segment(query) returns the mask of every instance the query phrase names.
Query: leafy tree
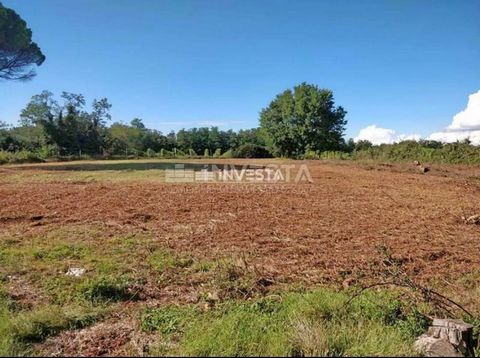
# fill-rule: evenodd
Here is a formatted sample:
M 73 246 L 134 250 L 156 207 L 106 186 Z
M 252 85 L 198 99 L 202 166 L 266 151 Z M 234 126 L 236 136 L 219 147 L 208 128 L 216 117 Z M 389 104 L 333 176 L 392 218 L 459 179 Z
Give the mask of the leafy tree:
M 366 150 L 373 147 L 373 145 L 370 141 L 366 140 L 360 140 L 356 142 L 355 145 L 354 149 L 357 151 Z
M 32 41 L 32 31 L 28 28 L 26 23 L 14 10 L 4 7 L 0 1 L 0 79 L 11 80 L 28 80 L 34 77 L 36 73 L 33 68 L 34 65 L 41 66 L 45 60 L 45 57 L 38 45 Z
M 21 111 L 20 118 L 20 125 L 25 126 L 33 125 L 37 124 L 41 121 L 49 118 L 53 119 L 54 116 L 59 114 L 61 108 L 58 103 L 54 98 L 54 96 L 52 92 L 44 90 L 39 94 L 32 97 L 30 101 L 25 108 Z
M 142 119 L 138 118 L 134 118 L 131 122 L 131 126 L 138 129 L 143 130 L 145 130 L 146 127 L 145 126 L 143 123 Z
M 270 152 L 264 147 L 257 145 L 248 143 L 242 145 L 235 151 L 234 152 L 234 156 L 240 158 L 271 158 L 272 156 Z
M 332 91 L 308 84 L 303 83 L 294 87 L 293 91 L 289 89 L 280 94 L 272 101 L 268 107 L 263 109 L 260 114 L 260 123 L 261 129 L 265 135 L 268 145 L 272 147 L 275 153 L 284 156 L 292 157 L 299 156 L 308 151 L 317 151 L 338 150 L 344 142 L 342 137 L 347 123 L 345 119 L 346 112 L 341 106 L 335 107 Z
M 62 93 L 63 104 L 61 105 L 55 100 L 53 94 L 44 90 L 41 94 L 33 96 L 31 100 L 21 112 L 21 127 L 30 127 L 41 128 L 46 139 L 44 144 L 51 144 L 56 146 L 62 154 L 74 155 L 81 154 L 89 154 L 93 155 L 102 153 L 105 146 L 106 128 L 106 121 L 110 119 L 109 111 L 111 106 L 106 98 L 99 100 L 94 100 L 92 104 L 92 111 L 89 113 L 83 109 L 86 103 L 84 95 L 65 92 Z

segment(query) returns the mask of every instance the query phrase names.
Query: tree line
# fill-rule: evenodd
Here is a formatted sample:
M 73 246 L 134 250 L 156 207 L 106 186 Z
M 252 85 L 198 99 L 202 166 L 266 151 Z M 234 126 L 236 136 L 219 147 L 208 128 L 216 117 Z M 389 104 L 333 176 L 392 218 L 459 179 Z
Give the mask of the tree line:
M 221 130 L 217 127 L 183 129 L 165 134 L 157 130 L 146 128 L 142 120 L 135 117 L 129 124 L 113 122 L 110 113 L 111 105 L 107 98 L 95 99 L 88 107 L 84 95 L 65 92 L 57 99 L 52 92 L 46 91 L 34 96 L 21 112 L 18 126 L 9 128 L 4 125 L 0 130 L 0 149 L 10 152 L 27 151 L 37 153 L 44 158 L 55 156 L 90 156 L 94 157 L 127 156 L 191 156 L 268 157 L 272 156 L 299 157 L 307 151 L 346 150 L 346 144 L 343 138 L 346 111 L 341 107 L 335 107 L 332 92 L 313 85 L 303 83 L 291 90 L 289 89 L 278 95 L 260 114 L 260 127 L 236 131 L 230 130 Z
M 63 92 L 58 101 L 49 90 L 35 95 L 21 112 L 18 126 L 10 127 L 0 122 L 0 150 L 11 152 L 27 151 L 38 154 L 42 158 L 57 156 L 105 156 L 157 156 L 182 155 L 197 156 L 201 155 L 216 156 L 228 154 L 232 156 L 249 148 L 259 152 L 264 151 L 265 142 L 258 128 L 235 131 L 231 130 L 221 130 L 217 127 L 183 129 L 165 134 L 158 130 L 146 128 L 141 118 L 135 118 L 129 123 L 111 122 L 111 105 L 106 98 L 93 100 L 88 109 L 83 95 Z M 250 153 L 253 157 L 257 153 Z

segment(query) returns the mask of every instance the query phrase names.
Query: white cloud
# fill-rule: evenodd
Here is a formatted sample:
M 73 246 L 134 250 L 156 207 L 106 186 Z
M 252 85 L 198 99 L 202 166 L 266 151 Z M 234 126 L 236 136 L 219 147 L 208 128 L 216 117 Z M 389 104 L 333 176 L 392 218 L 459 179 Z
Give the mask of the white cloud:
M 406 140 L 419 140 L 421 136 L 417 134 L 409 135 L 401 134 L 397 134 L 394 130 L 390 129 L 382 128 L 378 127 L 375 125 L 371 125 L 367 127 L 362 129 L 361 129 L 357 137 L 354 138 L 355 143 L 360 140 L 366 140 L 370 141 L 373 145 L 386 144 L 390 144 L 401 141 Z
M 462 111 L 455 115 L 452 122 L 445 131 L 433 133 L 427 139 L 442 141 L 443 142 L 454 142 L 458 140 L 470 139 L 474 145 L 480 145 L 480 89 L 479 91 L 470 95 L 466 108 Z
M 480 90 L 473 94 L 469 95 L 469 98 L 467 106 L 465 109 L 454 116 L 452 124 L 447 129 L 451 131 L 474 130 L 480 130 Z
M 448 131 L 432 133 L 428 138 L 430 140 L 434 140 L 448 143 L 453 142 L 460 141 L 466 139 L 470 139 L 473 145 L 480 145 L 480 130 L 476 130 L 474 131 Z
M 474 145 L 480 145 L 480 90 L 470 95 L 465 109 L 454 116 L 452 122 L 444 131 L 432 133 L 427 139 L 431 140 L 435 140 L 443 142 L 452 142 L 459 141 L 469 138 Z M 418 140 L 422 137 L 418 134 L 410 135 L 398 134 L 392 129 L 380 128 L 375 125 L 371 125 L 359 131 L 358 137 L 354 138 L 355 141 L 364 140 L 368 140 L 376 145 L 385 143 L 389 144 L 409 139 Z

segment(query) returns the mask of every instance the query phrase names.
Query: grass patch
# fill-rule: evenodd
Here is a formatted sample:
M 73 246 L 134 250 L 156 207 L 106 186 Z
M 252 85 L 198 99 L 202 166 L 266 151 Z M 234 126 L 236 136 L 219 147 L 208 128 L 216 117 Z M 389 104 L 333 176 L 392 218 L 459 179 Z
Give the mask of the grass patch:
M 46 305 L 37 307 L 30 311 L 19 311 L 14 303 L 4 291 L 0 290 L 0 356 L 16 356 L 31 355 L 35 352 L 32 347 L 32 343 L 38 343 L 65 330 L 76 329 L 82 328 L 90 325 L 103 316 L 104 310 L 100 308 L 90 307 L 63 307 L 55 305 Z
M 148 262 L 153 269 L 163 272 L 169 269 L 180 268 L 188 268 L 194 264 L 193 258 L 189 257 L 182 256 L 175 253 L 170 250 L 165 249 L 161 249 L 153 252 L 148 258 Z
M 141 326 L 144 331 L 150 332 L 157 331 L 163 334 L 169 334 L 183 332 L 183 330 L 191 320 L 198 316 L 199 310 L 194 306 L 189 305 L 185 306 L 180 306 L 172 305 L 162 308 L 149 308 L 145 310 L 141 317 Z
M 101 276 L 87 279 L 80 284 L 77 289 L 80 298 L 95 304 L 116 301 L 120 301 L 132 299 L 133 295 L 128 291 L 129 283 L 129 279 L 124 277 Z
M 35 259 L 43 260 L 47 259 L 52 260 L 79 260 L 87 256 L 91 252 L 85 245 L 67 244 L 63 243 L 50 249 L 42 249 L 32 252 Z
M 142 323 L 146 329 L 161 331 L 163 339 L 152 353 L 170 355 L 203 356 L 308 356 L 314 355 L 335 356 L 349 356 L 380 355 L 393 356 L 413 354 L 412 343 L 418 332 L 424 330 L 426 322 L 407 304 L 401 302 L 395 294 L 383 292 L 368 293 L 357 299 L 348 306 L 343 306 L 348 298 L 346 294 L 324 289 L 308 293 L 291 293 L 280 296 L 272 296 L 251 302 L 235 300 L 226 301 L 215 309 L 201 312 L 189 308 L 167 307 L 163 309 L 149 311 L 142 317 Z M 172 332 L 179 333 L 180 337 L 177 345 L 165 344 L 165 335 Z

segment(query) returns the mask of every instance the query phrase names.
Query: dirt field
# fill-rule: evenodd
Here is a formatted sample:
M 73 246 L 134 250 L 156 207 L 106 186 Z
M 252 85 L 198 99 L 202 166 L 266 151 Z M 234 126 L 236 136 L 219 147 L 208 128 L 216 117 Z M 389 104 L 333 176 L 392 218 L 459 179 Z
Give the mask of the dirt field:
M 98 274 L 107 263 L 110 271 L 134 277 L 137 301 L 127 302 L 123 312 L 133 312 L 138 305 L 158 306 L 169 303 L 198 303 L 211 277 L 205 271 L 191 266 L 186 270 L 174 269 L 159 276 L 152 275 L 149 257 L 158 250 L 167 250 L 178 259 L 188 258 L 199 264 L 234 258 L 242 260 L 252 267 L 257 275 L 267 280 L 269 290 L 295 285 L 310 287 L 326 284 L 340 287 L 346 283 L 374 282 L 374 269 L 382 259 L 376 248 L 385 244 L 418 282 L 454 286 L 463 278 L 478 274 L 480 270 L 480 226 L 466 224 L 461 217 L 480 214 L 480 175 L 476 168 L 439 167 L 426 174 L 417 173 L 411 165 L 356 164 L 312 161 L 291 163 L 308 165 L 313 182 L 271 184 L 253 183 L 165 183 L 162 171 L 148 166 L 131 169 L 103 167 L 72 171 L 67 165 L 59 169 L 54 164 L 0 168 L 0 238 L 3 248 L 13 259 L 0 268 L 7 289 L 14 298 L 26 305 L 60 301 L 55 291 L 47 291 L 45 283 L 63 276 L 68 267 L 85 267 L 88 274 Z M 133 317 L 127 314 L 120 320 L 108 314 L 106 319 L 116 323 L 108 329 L 116 337 L 109 337 L 98 324 L 77 333 L 65 332 L 43 344 L 43 352 L 54 354 L 53 350 L 66 354 L 115 354 L 132 352 L 131 342 L 146 339 L 127 322 Z M 42 248 L 49 250 L 61 244 L 80 245 L 88 254 L 47 261 L 32 268 L 28 250 Z M 94 350 L 82 351 L 98 330 L 104 337 Z M 255 160 L 248 163 L 263 164 L 268 162 Z

